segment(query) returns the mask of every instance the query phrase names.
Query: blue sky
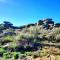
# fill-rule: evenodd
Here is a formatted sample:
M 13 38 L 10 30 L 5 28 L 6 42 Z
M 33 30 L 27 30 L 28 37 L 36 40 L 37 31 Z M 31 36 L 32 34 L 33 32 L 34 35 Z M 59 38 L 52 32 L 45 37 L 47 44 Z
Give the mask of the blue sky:
M 14 25 L 18 26 L 27 24 L 31 23 L 35 23 L 36 22 L 40 19 L 49 18 L 54 18 L 52 19 L 56 22 L 60 22 L 60 0 L 0 0 L 0 23 L 2 23 L 4 21 L 9 21 L 13 23 Z

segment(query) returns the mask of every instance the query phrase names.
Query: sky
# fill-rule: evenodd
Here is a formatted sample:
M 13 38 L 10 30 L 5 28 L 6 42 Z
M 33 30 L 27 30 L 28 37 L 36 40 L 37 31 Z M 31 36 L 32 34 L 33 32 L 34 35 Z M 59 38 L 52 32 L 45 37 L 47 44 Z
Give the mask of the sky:
M 34 23 L 41 19 L 51 18 L 54 20 L 52 21 L 59 22 L 60 22 L 60 0 L 0 0 L 0 23 L 2 23 L 4 21 L 8 21 L 12 23 L 17 26 L 25 25 L 30 23 Z

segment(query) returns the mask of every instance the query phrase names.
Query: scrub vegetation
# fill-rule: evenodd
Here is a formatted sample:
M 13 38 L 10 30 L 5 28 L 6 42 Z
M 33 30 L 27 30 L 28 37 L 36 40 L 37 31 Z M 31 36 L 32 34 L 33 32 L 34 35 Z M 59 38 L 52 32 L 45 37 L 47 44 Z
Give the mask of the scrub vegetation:
M 47 18 L 47 19 L 37 21 L 39 22 L 37 23 L 33 23 L 26 25 L 18 27 L 14 26 L 13 25 L 13 24 L 7 21 L 4 21 L 3 24 L 0 24 L 0 56 L 1 60 L 22 60 L 20 59 L 25 60 L 29 60 L 27 59 L 31 60 L 29 59 L 33 60 L 37 59 L 38 60 L 45 60 L 43 59 L 48 60 L 53 60 L 51 59 L 55 60 L 53 59 L 58 60 L 60 60 L 60 23 L 54 23 L 54 22 L 51 18 Z

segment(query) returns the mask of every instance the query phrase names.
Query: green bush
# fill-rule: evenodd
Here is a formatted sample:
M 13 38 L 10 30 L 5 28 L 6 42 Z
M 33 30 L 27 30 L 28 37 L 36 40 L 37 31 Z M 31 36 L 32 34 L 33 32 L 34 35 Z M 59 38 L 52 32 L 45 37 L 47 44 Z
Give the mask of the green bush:
M 3 56 L 4 59 L 8 59 L 12 58 L 12 55 L 11 54 L 7 52 L 8 53 L 4 53 Z
M 18 59 L 19 57 L 19 53 L 17 52 L 13 52 L 12 54 L 14 59 Z
M 19 57 L 22 58 L 26 57 L 26 54 L 20 54 Z
M 32 56 L 32 52 L 25 52 L 26 56 Z
M 21 40 L 25 39 L 24 38 L 24 33 L 20 33 L 15 37 L 16 39 L 16 41 Z
M 26 56 L 25 52 L 24 54 L 20 52 L 12 52 L 12 55 L 14 59 L 22 58 L 26 57 Z
M 4 52 L 6 51 L 2 48 L 0 48 L 0 56 L 2 57 Z
M 6 51 L 2 48 L 0 48 L 0 53 L 3 52 L 4 52 Z
M 10 58 L 18 59 L 19 57 L 19 53 L 17 52 L 12 52 L 8 53 L 9 52 L 3 54 L 3 56 L 4 59 L 12 59 Z
M 41 56 L 39 57 L 47 56 L 47 51 L 45 50 L 41 50 L 39 54 Z
M 15 39 L 14 38 L 13 36 L 5 36 L 4 39 L 4 41 L 11 42 Z
M 24 54 L 26 52 L 22 50 L 21 52 L 20 50 L 20 54 Z

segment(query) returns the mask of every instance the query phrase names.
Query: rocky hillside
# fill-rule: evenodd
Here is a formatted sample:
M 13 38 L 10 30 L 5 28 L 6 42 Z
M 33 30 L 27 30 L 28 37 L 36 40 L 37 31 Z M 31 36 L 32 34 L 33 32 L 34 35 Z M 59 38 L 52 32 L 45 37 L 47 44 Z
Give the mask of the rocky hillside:
M 36 23 L 33 24 L 33 23 L 26 25 L 18 27 L 14 26 L 13 25 L 12 23 L 5 21 L 1 24 L 0 25 L 0 56 L 1 60 L 22 60 L 20 59 L 25 60 L 29 60 L 27 59 L 32 60 L 45 60 L 43 59 L 48 60 L 53 60 L 51 59 L 56 60 L 60 60 L 60 23 L 54 23 L 54 21 L 50 18 L 46 18 L 48 19 L 40 20 Z

